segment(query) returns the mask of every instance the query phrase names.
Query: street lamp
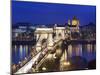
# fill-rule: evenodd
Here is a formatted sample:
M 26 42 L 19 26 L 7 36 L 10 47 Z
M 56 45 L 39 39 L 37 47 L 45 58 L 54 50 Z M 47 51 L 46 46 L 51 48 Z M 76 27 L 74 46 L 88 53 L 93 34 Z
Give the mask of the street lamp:
M 45 71 L 47 70 L 46 67 L 42 67 L 42 70 Z

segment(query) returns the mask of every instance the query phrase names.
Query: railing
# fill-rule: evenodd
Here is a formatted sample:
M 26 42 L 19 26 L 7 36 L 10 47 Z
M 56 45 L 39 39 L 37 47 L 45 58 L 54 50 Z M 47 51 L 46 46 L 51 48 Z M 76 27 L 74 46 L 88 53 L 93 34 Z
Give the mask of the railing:
M 41 54 L 43 56 L 39 58 L 38 62 L 39 62 L 38 65 L 40 62 L 42 62 L 42 64 L 44 59 L 45 59 L 46 55 L 48 55 L 49 53 L 48 51 L 45 51 L 46 48 L 48 47 L 42 48 L 41 51 L 38 52 L 36 50 L 32 50 L 32 52 L 30 52 L 30 55 L 26 59 L 19 63 L 19 64 L 16 65 L 14 64 L 12 65 L 12 73 L 14 73 L 17 72 L 21 68 L 23 67 L 25 64 L 28 63 L 32 58 L 35 57 L 38 53 L 41 52 L 41 53 L 45 51 L 46 53 L 43 55 Z M 56 47 L 60 41 L 61 41 L 62 39 L 55 43 L 54 43 L 52 50 L 55 50 Z M 36 45 L 39 40 L 41 35 L 39 37 L 35 45 L 34 45 L 34 49 L 36 47 Z M 48 40 L 46 40 L 46 43 Z M 47 37 L 47 39 L 49 38 Z M 35 53 L 34 51 L 36 51 Z M 41 64 L 39 66 L 41 65 Z M 40 58 L 41 58 L 41 59 Z M 43 58 L 43 59 L 42 58 Z M 41 60 L 42 59 L 42 60 Z M 40 61 L 41 60 L 41 61 Z
M 38 69 L 45 60 L 48 55 L 50 52 L 50 51 L 46 53 L 47 54 L 42 57 L 43 59 L 42 58 L 36 66 L 36 70 L 38 70 Z

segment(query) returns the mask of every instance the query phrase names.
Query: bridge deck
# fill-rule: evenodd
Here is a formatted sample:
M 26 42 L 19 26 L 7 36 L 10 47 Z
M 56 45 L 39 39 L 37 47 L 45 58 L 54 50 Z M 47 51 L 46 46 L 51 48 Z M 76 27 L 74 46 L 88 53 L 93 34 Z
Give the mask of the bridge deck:
M 39 55 L 42 53 L 40 52 L 27 63 L 14 74 L 16 74 L 27 73 L 35 62 L 39 57 Z

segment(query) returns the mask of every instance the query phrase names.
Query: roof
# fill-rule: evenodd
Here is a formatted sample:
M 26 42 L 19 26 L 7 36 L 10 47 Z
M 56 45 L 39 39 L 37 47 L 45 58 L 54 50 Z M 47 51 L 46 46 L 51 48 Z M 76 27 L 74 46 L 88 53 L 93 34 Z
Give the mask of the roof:
M 52 33 L 53 32 L 53 28 L 36 28 L 36 29 L 35 33 L 38 34 L 38 33 L 41 34 L 42 33 L 43 34 L 48 33 Z

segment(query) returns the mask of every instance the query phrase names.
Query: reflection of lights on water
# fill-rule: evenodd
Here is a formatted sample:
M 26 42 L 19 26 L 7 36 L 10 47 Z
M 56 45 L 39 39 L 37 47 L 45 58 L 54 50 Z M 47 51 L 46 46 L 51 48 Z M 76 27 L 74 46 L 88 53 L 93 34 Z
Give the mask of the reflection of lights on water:
M 15 44 L 14 49 L 15 57 L 17 57 L 17 53 L 16 55 L 17 51 L 17 46 Z
M 63 61 L 67 61 L 67 51 L 65 50 L 61 57 L 60 61 L 62 62 Z
M 25 57 L 26 53 L 26 48 L 24 44 L 23 49 L 23 59 Z
M 88 52 L 91 52 L 92 50 L 92 44 L 87 44 L 87 48 Z
M 18 33 L 15 33 L 15 37 L 18 37 Z
M 61 71 L 68 70 L 71 64 L 69 61 L 62 61 L 60 67 L 60 69 Z
M 43 67 L 42 70 L 45 71 L 46 69 L 46 67 Z
M 68 62 L 64 61 L 63 64 L 63 65 L 68 66 L 70 65 L 70 62 Z
M 20 59 L 22 59 L 22 49 L 23 51 L 22 45 L 20 45 Z
M 28 53 L 28 46 L 26 44 L 26 57 Z
M 81 49 L 80 45 L 75 45 L 76 54 L 78 57 L 81 53 L 80 54 Z
M 72 45 L 69 45 L 68 48 L 68 52 L 70 58 L 72 55 Z
M 17 48 L 17 46 L 15 44 L 14 49 L 16 54 Z
M 75 53 L 75 56 L 82 56 L 82 45 L 80 44 L 75 44 L 77 45 L 72 45 L 72 54 Z
M 81 57 L 82 55 L 82 46 L 83 45 L 79 44 L 80 54 Z
M 96 51 L 96 45 L 94 45 L 94 51 Z
M 21 63 L 19 60 L 19 65 Z
M 27 58 L 25 56 L 25 60 L 27 60 Z

